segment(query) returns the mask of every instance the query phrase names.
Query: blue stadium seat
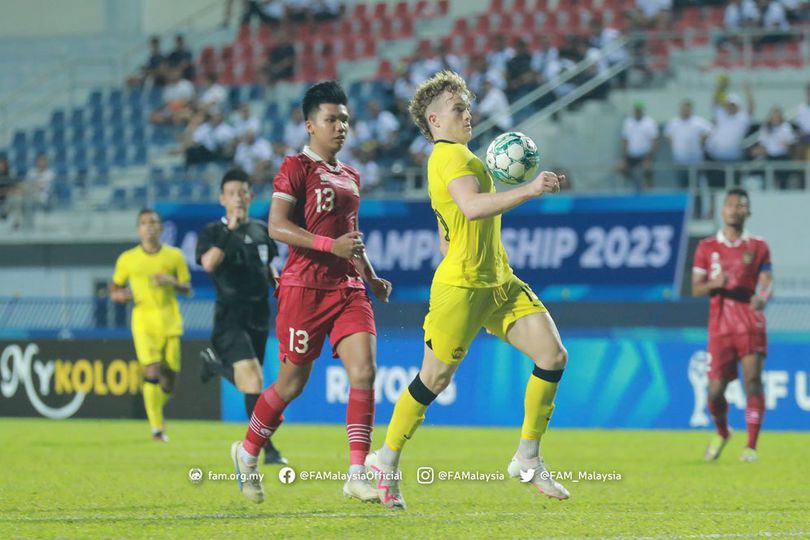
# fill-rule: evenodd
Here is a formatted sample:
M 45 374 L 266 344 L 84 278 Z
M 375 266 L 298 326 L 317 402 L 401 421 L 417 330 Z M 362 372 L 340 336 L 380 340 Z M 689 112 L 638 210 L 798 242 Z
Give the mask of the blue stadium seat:
M 52 127 L 51 134 L 51 144 L 56 147 L 62 147 L 66 145 L 66 135 L 64 125 L 59 127 Z
M 66 122 L 65 121 L 66 117 L 64 109 L 57 109 L 52 112 L 51 119 L 51 127 L 60 127 L 64 128 Z
M 125 167 L 127 164 L 127 154 L 125 146 L 116 146 L 114 149 L 112 161 L 113 165 L 117 167 Z
M 109 96 L 109 104 L 114 108 L 122 108 L 124 104 L 123 93 L 122 89 L 111 89 Z
M 103 125 L 95 125 L 91 127 L 90 134 L 90 142 L 94 145 L 101 146 L 106 144 L 106 134 Z
M 238 107 L 239 103 L 242 101 L 241 96 L 241 88 L 235 85 L 228 88 L 227 103 L 230 109 L 234 109 Z
M 249 94 L 249 99 L 253 101 L 259 100 L 263 100 L 265 97 L 265 90 L 263 85 L 258 84 L 250 85 Z
M 197 191 L 198 193 L 198 200 L 209 201 L 212 197 L 212 190 L 210 184 L 206 182 L 202 181 L 198 183 Z
M 193 198 L 194 185 L 190 182 L 183 181 L 175 182 L 175 187 L 177 191 L 176 197 L 181 200 L 189 200 Z
M 114 208 L 118 209 L 122 209 L 126 208 L 127 204 L 127 193 L 125 188 L 119 188 L 114 189 L 111 194 L 110 205 Z
M 148 191 L 147 186 L 137 186 L 133 188 L 132 195 L 132 202 L 137 206 L 142 207 L 146 207 L 148 203 Z
M 88 104 L 92 106 L 99 107 L 101 106 L 103 99 L 103 94 L 101 90 L 93 90 L 89 96 L 88 100 Z
M 143 106 L 143 91 L 140 89 L 131 89 L 127 95 L 127 102 L 131 108 L 139 107 L 139 108 Z
M 66 163 L 56 163 L 53 168 L 57 176 L 63 177 L 67 177 L 69 173 L 69 168 Z
M 108 120 L 114 126 L 119 125 L 123 126 L 125 121 L 124 119 L 123 108 L 112 108 L 110 112 Z
M 108 166 L 107 151 L 105 147 L 96 147 L 93 153 L 93 165 L 97 168 L 104 166 Z
M 45 150 L 47 145 L 46 142 L 46 133 L 45 129 L 41 128 L 34 129 L 32 140 L 32 145 L 36 150 L 37 152 L 41 152 Z
M 144 144 L 139 144 L 135 146 L 131 163 L 134 165 L 145 165 L 147 161 L 147 148 Z
M 147 102 L 150 108 L 154 109 L 159 107 L 162 103 L 162 92 L 160 88 L 156 87 L 152 87 L 149 91 L 147 98 Z
M 12 145 L 14 148 L 27 147 L 27 136 L 25 131 L 19 130 L 14 133 Z
M 119 146 L 124 145 L 125 141 L 125 132 L 123 123 L 119 124 L 113 124 L 110 136 L 110 140 L 114 145 Z
M 131 108 L 126 120 L 130 125 L 134 125 L 143 126 L 145 123 L 145 114 L 144 109 L 140 108 Z
M 94 126 L 102 126 L 104 123 L 104 119 L 103 110 L 100 108 L 91 108 L 89 112 L 90 112 L 89 117 L 89 123 Z
M 164 182 L 167 180 L 165 172 L 162 167 L 150 167 L 150 173 L 149 177 L 150 181 L 155 182 Z
M 276 120 L 279 116 L 279 108 L 277 102 L 271 102 L 267 104 L 264 116 L 266 120 L 271 119 Z
M 80 169 L 88 169 L 88 161 L 86 147 L 79 147 L 75 147 L 72 162 L 75 168 Z
M 146 139 L 145 128 L 143 125 L 131 125 L 130 139 L 133 143 L 144 144 L 146 143 Z
M 109 164 L 106 163 L 102 164 L 95 164 L 95 173 L 93 177 L 93 185 L 98 186 L 105 186 L 109 185 L 110 177 L 110 171 Z
M 76 108 L 71 111 L 70 125 L 74 128 L 84 125 L 84 110 L 80 108 Z
M 70 205 L 72 197 L 72 190 L 70 185 L 64 181 L 58 181 L 54 183 L 53 190 L 53 202 L 55 207 L 60 208 L 64 208 Z
M 84 144 L 86 136 L 86 132 L 84 127 L 80 127 L 75 126 L 74 125 L 70 141 L 74 144 Z
M 171 191 L 171 185 L 166 181 L 160 181 L 153 184 L 155 191 L 155 197 L 158 199 L 170 199 Z

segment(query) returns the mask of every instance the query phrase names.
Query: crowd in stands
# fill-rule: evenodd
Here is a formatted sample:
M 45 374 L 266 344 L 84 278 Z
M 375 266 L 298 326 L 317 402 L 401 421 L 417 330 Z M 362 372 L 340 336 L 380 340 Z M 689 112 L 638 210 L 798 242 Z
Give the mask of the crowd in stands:
M 798 105 L 793 122 L 788 121 L 781 107 L 773 107 L 757 127 L 755 120 L 755 101 L 750 85 L 743 83 L 744 98 L 730 91 L 731 83 L 727 75 L 721 74 L 718 78 L 712 101 L 713 117 L 711 121 L 694 114 L 692 102 L 687 98 L 680 103 L 678 115 L 667 122 L 661 130 L 656 122 L 646 114 L 643 102 L 636 102 L 631 115 L 624 120 L 621 133 L 623 144 L 618 169 L 624 176 L 628 186 L 638 189 L 654 188 L 655 165 L 661 138 L 665 139 L 671 149 L 671 162 L 679 167 L 678 175 L 680 186 L 686 188 L 688 181 L 687 167 L 709 162 L 710 166 L 700 173 L 699 181 L 712 188 L 723 187 L 726 173 L 722 170 L 722 164 L 750 160 L 781 162 L 792 160 L 810 162 L 810 83 L 806 88 L 806 100 Z M 776 170 L 774 177 L 777 189 L 804 188 L 802 175 L 783 170 Z M 753 135 L 753 144 L 746 144 L 746 140 Z

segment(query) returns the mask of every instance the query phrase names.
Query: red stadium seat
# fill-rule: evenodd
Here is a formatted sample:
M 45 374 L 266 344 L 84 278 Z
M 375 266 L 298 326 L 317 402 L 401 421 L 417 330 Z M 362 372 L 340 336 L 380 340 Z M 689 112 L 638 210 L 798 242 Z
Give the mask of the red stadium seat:
M 425 16 L 430 12 L 430 8 L 428 0 L 419 0 L 415 5 L 413 13 L 416 17 L 420 17 L 420 18 Z
M 256 80 L 255 68 L 253 62 L 248 62 L 242 65 L 241 72 L 237 80 L 237 84 L 253 84 Z
M 438 14 L 444 16 L 442 15 L 447 15 L 447 14 L 449 10 L 449 0 L 438 0 L 437 9 L 438 7 Z
M 387 18 L 387 3 L 383 2 L 380 2 L 375 5 L 372 17 L 374 19 L 380 19 Z
M 361 2 L 356 5 L 354 9 L 353 18 L 366 18 L 368 15 L 367 8 L 367 4 Z
M 491 0 L 489 11 L 492 13 L 501 13 L 505 12 L 504 0 Z
M 242 42 L 250 42 L 252 38 L 251 33 L 251 29 L 250 25 L 244 24 L 239 27 L 237 37 L 237 41 Z
M 263 45 L 270 45 L 273 41 L 272 30 L 269 25 L 259 25 L 258 30 L 257 37 L 259 42 Z
M 403 1 L 399 1 L 396 5 L 394 9 L 394 16 L 398 18 L 408 17 L 409 15 L 408 3 Z
M 377 35 L 385 40 L 390 40 L 394 39 L 395 34 L 393 26 L 393 21 L 387 18 L 386 19 L 382 19 L 376 22 L 379 26 Z
M 221 50 L 221 59 L 223 63 L 231 62 L 234 58 L 234 46 L 229 44 L 223 46 Z
M 463 34 L 469 31 L 469 27 L 468 22 L 466 18 L 460 18 L 455 20 L 452 31 L 454 33 Z
M 411 37 L 414 32 L 414 20 L 412 16 L 408 16 L 399 20 L 400 24 L 400 28 L 398 34 L 401 38 Z
M 475 30 L 479 32 L 486 33 L 490 32 L 490 25 L 493 19 L 493 15 L 488 13 L 476 15 Z
M 382 60 L 379 64 L 376 76 L 377 79 L 385 80 L 387 81 L 392 79 L 393 75 L 393 68 L 391 62 L 388 60 Z

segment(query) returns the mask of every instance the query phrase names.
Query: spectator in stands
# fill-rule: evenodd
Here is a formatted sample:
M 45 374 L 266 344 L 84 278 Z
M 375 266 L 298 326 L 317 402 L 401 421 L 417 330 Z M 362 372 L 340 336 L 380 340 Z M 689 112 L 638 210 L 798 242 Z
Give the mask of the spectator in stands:
M 368 149 L 361 146 L 353 149 L 349 160 L 349 164 L 359 171 L 361 180 L 361 192 L 365 194 L 374 191 L 380 187 L 381 183 L 381 177 L 380 168 L 374 157 L 374 153 Z
M 161 44 L 159 36 L 152 36 L 149 40 L 149 46 L 150 52 L 147 60 L 138 73 L 131 76 L 127 79 L 128 86 L 135 88 L 139 88 L 145 85 L 150 85 L 160 87 L 164 85 L 166 81 L 165 76 L 165 65 L 166 59 L 161 52 Z
M 645 29 L 661 29 L 667 27 L 670 21 L 672 6 L 672 0 L 635 0 L 635 9 L 630 10 L 629 14 L 635 25 Z
M 488 64 L 485 56 L 481 54 L 475 54 L 470 58 L 467 70 L 467 78 L 468 86 L 475 96 L 482 96 L 484 91 L 484 81 L 489 79 L 489 82 L 501 90 L 506 90 L 506 81 L 503 73 L 495 69 L 491 69 Z
M 18 181 L 11 173 L 8 157 L 4 155 L 0 155 L 0 221 L 5 221 L 9 213 L 6 204 L 7 197 L 16 189 Z
M 739 47 L 743 44 L 741 39 L 736 33 L 742 30 L 750 28 L 754 28 L 758 26 L 760 17 L 759 11 L 754 0 L 728 0 L 724 13 L 723 24 L 725 30 L 730 34 L 717 40 L 717 45 L 721 46 L 729 44 Z
M 440 41 L 435 48 L 435 53 L 441 66 L 440 70 L 450 70 L 460 74 L 463 74 L 463 66 L 461 61 L 458 56 L 449 52 L 445 44 Z
M 296 152 L 290 149 L 283 140 L 277 140 L 272 142 L 271 174 L 275 174 L 281 167 L 283 161 L 287 156 L 294 155 Z
M 173 125 L 185 125 L 191 117 L 193 112 L 191 106 L 195 93 L 194 85 L 188 80 L 182 78 L 182 72 L 178 69 L 169 69 L 168 74 L 168 83 L 163 90 L 163 105 L 152 113 L 150 120 L 153 124 L 160 125 L 160 124 Z
M 414 139 L 409 148 L 409 155 L 413 164 L 420 167 L 426 166 L 427 160 L 433 148 L 433 143 L 429 142 L 423 135 L 417 134 L 416 138 Z
M 761 28 L 769 33 L 759 40 L 759 44 L 773 43 L 789 39 L 789 35 L 786 35 L 790 28 L 785 8 L 779 0 L 758 0 L 758 5 L 761 15 Z
M 793 128 L 790 123 L 786 121 L 780 107 L 773 107 L 769 113 L 767 120 L 761 125 L 758 135 L 758 144 L 751 150 L 754 158 L 764 158 L 770 161 L 783 161 L 791 159 L 791 153 L 793 146 L 796 142 L 796 136 Z M 777 170 L 774 175 L 778 189 L 784 189 L 788 187 L 789 171 Z
M 249 102 L 243 102 L 239 105 L 237 117 L 233 123 L 233 126 L 236 134 L 241 140 L 248 131 L 252 131 L 255 135 L 261 133 L 261 123 L 258 117 L 252 115 L 250 104 Z
M 506 66 L 507 96 L 510 103 L 515 101 L 537 87 L 540 82 L 540 76 L 531 68 L 532 60 L 532 55 L 527 42 L 524 38 L 517 38 L 515 41 L 515 47 L 513 56 L 507 61 Z
M 623 62 L 629 58 L 629 54 L 625 47 L 621 47 L 608 53 L 604 53 L 606 49 L 612 46 L 613 42 L 621 38 L 621 33 L 617 29 L 610 27 L 605 27 L 602 18 L 597 16 L 592 19 L 590 23 L 590 28 L 591 34 L 589 43 L 591 47 L 597 49 L 605 54 L 606 65 L 609 68 L 616 64 Z M 616 80 L 619 87 L 623 88 L 626 86 L 627 74 L 627 69 L 617 76 Z
M 295 70 L 295 49 L 290 35 L 290 31 L 287 25 L 282 25 L 278 43 L 270 50 L 267 61 L 263 67 L 263 71 L 265 82 L 268 86 L 272 86 L 281 81 L 291 80 L 294 76 Z
M 810 162 L 810 83 L 806 87 L 806 100 L 799 105 L 795 121 L 799 131 L 799 138 L 801 146 L 799 153 L 799 158 Z
M 515 54 L 514 49 L 508 46 L 506 36 L 502 34 L 497 34 L 495 37 L 492 51 L 487 56 L 488 69 L 494 69 L 506 76 L 506 69 L 507 63 Z
M 279 25 L 284 20 L 285 14 L 285 8 L 283 0 L 242 0 L 243 8 L 243 12 L 241 24 L 245 25 L 249 25 L 254 16 L 260 20 L 262 24 L 267 24 L 274 27 Z M 226 14 L 230 14 L 230 8 L 226 7 Z M 228 19 L 230 15 L 226 15 Z M 229 3 L 233 1 L 229 0 Z
M 681 102 L 679 116 L 671 119 L 665 127 L 664 134 L 671 146 L 673 162 L 685 168 L 677 170 L 680 188 L 687 188 L 689 177 L 686 166 L 699 163 L 705 160 L 704 149 L 705 142 L 711 131 L 712 127 L 708 120 L 693 114 L 693 106 L 691 100 L 686 99 Z
M 443 65 L 441 60 L 434 49 L 433 49 L 429 40 L 422 40 L 419 45 L 412 61 L 408 69 L 410 84 L 414 87 L 419 85 L 437 72 L 442 70 Z
M 397 139 L 400 123 L 394 114 L 387 110 L 383 110 L 378 101 L 372 100 L 367 103 L 367 119 L 357 121 L 352 138 L 354 142 L 353 147 L 363 147 L 374 154 L 391 155 L 397 146 Z
M 285 10 L 286 11 L 285 16 L 288 21 L 296 23 L 302 23 L 308 21 L 311 15 L 310 10 L 310 6 L 311 0 L 284 0 Z
M 249 130 L 244 133 L 243 139 L 238 145 L 234 157 L 234 163 L 250 175 L 252 181 L 256 184 L 263 184 L 269 181 L 270 177 L 273 154 L 273 150 L 269 142 L 263 138 L 257 138 L 254 131 Z
M 167 58 L 168 62 L 170 68 L 179 70 L 183 78 L 190 81 L 194 81 L 195 77 L 195 70 L 192 52 L 187 48 L 183 34 L 177 34 L 175 37 L 175 48 L 169 54 Z
M 290 118 L 286 124 L 284 130 L 284 142 L 289 148 L 295 152 L 300 152 L 308 140 L 309 135 L 307 131 L 302 111 L 300 107 L 293 107 Z
M 504 92 L 493 83 L 494 76 L 485 79 L 483 85 L 482 94 L 475 114 L 479 117 L 474 120 L 473 125 L 477 125 L 482 120 L 486 120 L 490 119 L 495 123 L 494 127 L 490 129 L 485 137 L 487 141 L 502 133 L 509 131 L 513 126 L 513 118 L 511 114 L 509 103 Z
M 621 134 L 623 143 L 622 156 L 619 166 L 619 172 L 638 190 L 653 187 L 653 163 L 659 135 L 659 129 L 654 120 L 644 112 L 644 104 L 639 101 L 635 101 L 633 110 L 633 114 L 624 121 Z M 641 180 L 637 176 L 641 172 Z
M 533 53 L 532 58 L 531 68 L 542 80 L 548 64 L 559 60 L 559 50 L 551 41 L 551 39 L 547 33 L 540 36 L 540 47 Z
M 227 95 L 227 91 L 225 87 L 218 83 L 218 75 L 212 72 L 205 75 L 206 85 L 202 90 L 197 100 L 198 110 L 205 112 L 211 112 L 215 110 L 222 112 L 226 105 Z
M 743 142 L 751 123 L 751 118 L 754 108 L 754 103 L 750 85 L 746 84 L 744 88 L 747 99 L 747 108 L 743 111 L 741 98 L 735 94 L 731 94 L 726 97 L 721 88 L 725 88 L 727 84 L 726 80 L 721 79 L 715 92 L 714 116 L 714 126 L 707 140 L 706 147 L 709 157 L 716 161 L 738 161 L 744 159 L 745 155 Z
M 194 128 L 191 123 L 186 131 L 186 139 L 183 146 L 187 166 L 212 162 L 224 162 L 229 160 L 233 154 L 236 137 L 234 129 L 224 121 L 221 112 L 215 111 L 204 116 L 205 120 Z
M 344 8 L 342 4 L 339 0 L 315 0 L 311 8 L 312 14 L 315 21 L 317 22 L 334 20 L 340 17 L 343 13 Z
M 37 155 L 34 169 L 28 171 L 22 186 L 27 195 L 30 196 L 35 208 L 41 210 L 48 210 L 50 206 L 55 175 L 52 169 L 50 169 L 47 155 L 44 152 Z

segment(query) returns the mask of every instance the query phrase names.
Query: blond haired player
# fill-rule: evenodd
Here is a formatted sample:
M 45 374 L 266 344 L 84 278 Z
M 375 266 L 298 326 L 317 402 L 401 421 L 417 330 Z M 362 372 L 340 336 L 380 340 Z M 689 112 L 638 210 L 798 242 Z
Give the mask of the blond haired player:
M 167 442 L 163 417 L 163 408 L 173 389 L 176 375 L 180 369 L 180 337 L 184 331 L 176 295 L 178 293 L 189 294 L 191 290 L 189 271 L 182 252 L 177 248 L 161 244 L 162 221 L 156 211 L 149 209 L 139 211 L 137 228 L 141 243 L 121 254 L 117 260 L 111 286 L 111 296 L 114 301 L 122 303 L 133 301 L 131 328 L 137 357 L 144 370 L 143 399 L 154 441 Z
M 501 214 L 529 200 L 558 191 L 564 178 L 544 171 L 534 180 L 509 191 L 497 192 L 483 163 L 466 147 L 471 135 L 471 94 L 462 78 L 454 72 L 442 71 L 418 87 L 409 109 L 412 118 L 424 136 L 435 145 L 428 162 L 428 191 L 437 219 L 443 259 L 435 273 L 431 287 L 429 311 L 424 321 L 425 345 L 421 370 L 397 401 L 382 449 L 369 456 L 367 464 L 374 473 L 380 499 L 388 508 L 405 508 L 399 485 L 398 465 L 402 448 L 423 421 L 427 407 L 448 384 L 481 326 L 533 359 L 535 367 L 526 387 L 524 420 L 517 450 L 508 468 L 511 477 L 523 476 L 543 494 L 560 499 L 569 498 L 568 490 L 548 476 L 539 449 L 540 440 L 547 427 L 554 405 L 554 399 L 568 356 L 552 318 L 531 288 L 514 275 L 501 240 Z

